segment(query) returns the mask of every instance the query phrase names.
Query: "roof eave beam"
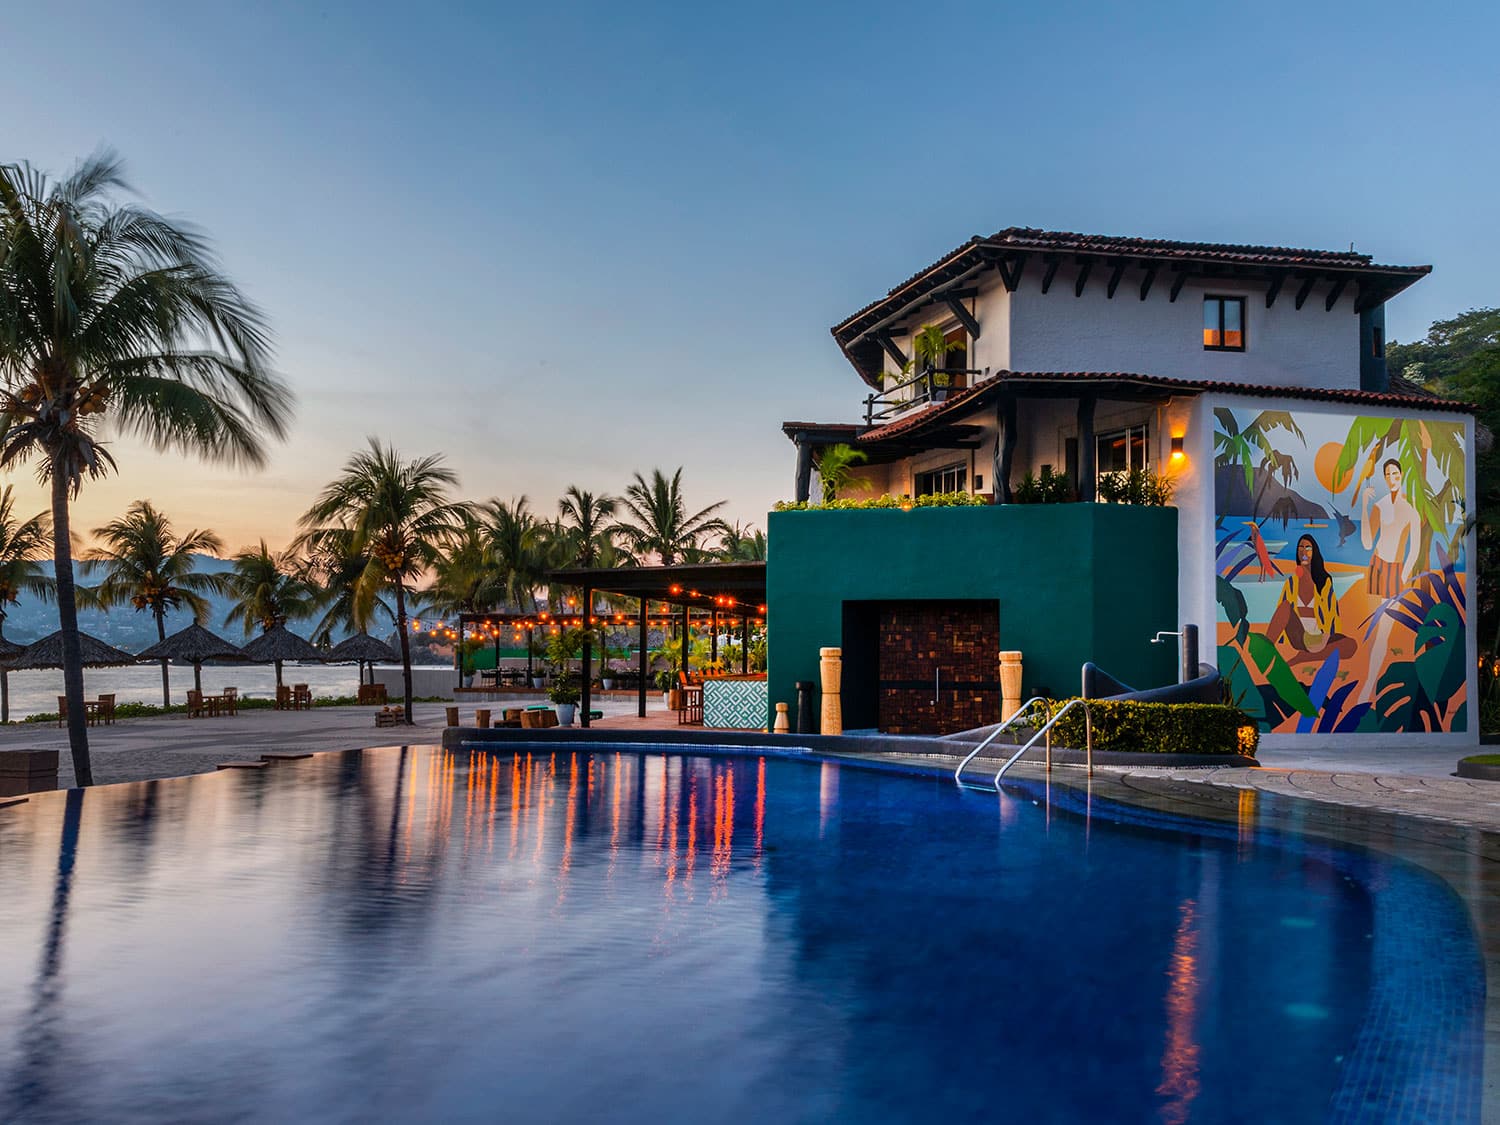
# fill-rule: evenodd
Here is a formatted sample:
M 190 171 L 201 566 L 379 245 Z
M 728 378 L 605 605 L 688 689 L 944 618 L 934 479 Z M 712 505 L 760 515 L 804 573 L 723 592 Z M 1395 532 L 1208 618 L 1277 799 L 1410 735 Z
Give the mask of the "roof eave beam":
M 1286 276 L 1284 273 L 1277 273 L 1272 277 L 1271 282 L 1266 294 L 1265 303 L 1265 307 L 1268 309 L 1272 308 L 1283 286 Z
M 1348 284 L 1348 277 L 1340 277 L 1335 282 L 1325 301 L 1325 311 L 1330 311 L 1334 308 Z
M 1075 298 L 1081 297 L 1086 287 L 1093 265 L 1093 259 L 1082 256 L 1079 260 L 1080 268 L 1075 281 Z
M 1295 309 L 1301 310 L 1309 296 L 1318 278 L 1318 274 L 1309 274 L 1305 278 L 1295 297 L 1294 304 Z
M 1142 302 L 1146 300 L 1159 268 L 1154 264 L 1146 265 L 1145 274 L 1140 286 L 1139 294 L 1139 298 Z
M 1106 294 L 1107 298 L 1112 300 L 1127 267 L 1128 263 L 1122 261 L 1116 263 L 1107 286 Z
M 945 295 L 943 301 L 955 317 L 963 326 L 973 341 L 979 339 L 981 334 L 981 327 L 978 321 L 957 297 Z
M 1044 295 L 1048 293 L 1061 261 L 1061 255 L 1046 255 L 1044 259 L 1048 264 L 1041 283 L 1041 293 Z
M 1169 293 L 1169 303 L 1176 302 L 1185 283 L 1189 277 L 1191 272 L 1186 266 L 1173 266 L 1176 275 Z
M 898 369 L 904 368 L 908 361 L 907 357 L 895 342 L 889 330 L 884 329 L 874 334 L 875 338 L 889 357 L 898 365 Z

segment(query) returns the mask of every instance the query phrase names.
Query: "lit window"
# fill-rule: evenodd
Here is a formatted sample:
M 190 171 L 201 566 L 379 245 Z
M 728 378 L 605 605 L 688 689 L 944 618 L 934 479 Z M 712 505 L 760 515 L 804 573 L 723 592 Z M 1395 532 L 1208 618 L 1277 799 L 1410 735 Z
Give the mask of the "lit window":
M 914 491 L 916 496 L 966 491 L 967 469 L 962 465 L 952 465 L 941 469 L 916 474 Z
M 1138 425 L 1096 436 L 1096 474 L 1147 469 L 1148 434 L 1145 425 Z
M 1245 299 L 1241 297 L 1205 297 L 1204 302 L 1203 345 L 1206 350 L 1222 350 L 1243 351 L 1245 347 Z

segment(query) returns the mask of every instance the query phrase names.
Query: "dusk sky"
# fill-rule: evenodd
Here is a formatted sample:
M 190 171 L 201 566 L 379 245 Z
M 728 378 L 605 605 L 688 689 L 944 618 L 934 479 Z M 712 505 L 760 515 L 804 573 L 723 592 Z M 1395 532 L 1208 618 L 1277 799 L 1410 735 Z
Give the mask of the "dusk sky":
M 1255 5 L 637 4 L 452 5 L 92 4 L 11 6 L 4 17 L 0 94 L 6 122 L 0 161 L 25 160 L 58 174 L 101 145 L 116 149 L 146 203 L 207 231 L 229 273 L 265 311 L 277 336 L 276 363 L 298 395 L 297 424 L 264 473 L 244 475 L 117 442 L 118 477 L 85 486 L 74 526 L 91 529 L 148 496 L 182 528 L 212 526 L 232 549 L 261 537 L 283 546 L 312 497 L 368 434 L 391 440 L 407 454 L 446 453 L 471 499 L 525 495 L 547 516 L 566 485 L 618 493 L 634 471 L 682 466 L 692 506 L 727 498 L 727 516 L 763 528 L 770 503 L 790 496 L 794 459 L 781 420 L 855 421 L 865 389 L 831 341 L 829 327 L 969 237 L 1016 225 L 1110 234 L 1361 250 L 1388 264 L 1433 263 L 1435 272 L 1389 306 L 1389 337 L 1411 340 L 1437 318 L 1496 303 L 1499 77 L 1492 55 L 1500 20 L 1493 5 Z M 43 510 L 46 496 L 23 471 L 23 512 Z

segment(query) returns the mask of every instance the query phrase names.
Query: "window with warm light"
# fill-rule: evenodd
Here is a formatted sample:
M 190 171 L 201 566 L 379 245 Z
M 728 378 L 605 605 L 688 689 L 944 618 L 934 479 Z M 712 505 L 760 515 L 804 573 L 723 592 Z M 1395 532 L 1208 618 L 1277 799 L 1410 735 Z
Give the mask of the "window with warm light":
M 965 465 L 959 464 L 928 472 L 916 473 L 914 494 L 918 496 L 967 491 L 967 470 Z
M 1148 434 L 1146 425 L 1138 425 L 1111 432 L 1096 435 L 1096 474 L 1148 469 Z
M 1245 351 L 1245 299 L 1241 297 L 1208 296 L 1204 298 L 1203 313 L 1203 345 L 1205 350 Z

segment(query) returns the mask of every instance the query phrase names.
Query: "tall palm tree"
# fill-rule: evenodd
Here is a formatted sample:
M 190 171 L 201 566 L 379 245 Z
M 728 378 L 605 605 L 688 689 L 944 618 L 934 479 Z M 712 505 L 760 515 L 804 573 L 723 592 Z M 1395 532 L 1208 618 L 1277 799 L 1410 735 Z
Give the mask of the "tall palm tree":
M 727 561 L 756 562 L 765 562 L 767 558 L 767 534 L 748 526 L 744 528 L 737 522 L 722 534 L 718 548 L 719 557 Z
M 15 515 L 12 486 L 6 485 L 0 492 L 0 639 L 10 606 L 18 603 L 23 592 L 46 601 L 52 596 L 53 583 L 40 566 L 39 560 L 46 556 L 51 546 L 50 519 L 44 512 L 24 521 Z M 0 663 L 0 722 L 9 722 L 8 689 L 8 668 Z
M 536 589 L 542 582 L 548 563 L 542 528 L 530 510 L 527 497 L 523 495 L 507 503 L 495 498 L 482 507 L 480 517 L 484 523 L 498 583 L 505 602 L 523 610 L 537 608 Z
M 404 461 L 395 449 L 370 438 L 368 450 L 351 455 L 340 476 L 328 485 L 301 519 L 305 540 L 314 545 L 326 535 L 348 531 L 351 549 L 368 555 L 368 563 L 356 586 L 356 607 L 369 607 L 383 586 L 390 586 L 394 597 L 403 668 L 405 723 L 412 723 L 412 684 L 407 612 L 408 583 L 433 567 L 441 557 L 443 548 L 460 530 L 468 505 L 449 500 L 449 490 L 458 487 L 457 475 L 443 465 L 440 454 Z
M 99 545 L 84 553 L 84 575 L 103 574 L 103 581 L 95 587 L 79 589 L 81 600 L 105 609 L 128 603 L 138 611 L 150 611 L 156 623 L 159 641 L 165 641 L 167 612 L 186 607 L 198 621 L 206 618 L 210 607 L 204 595 L 224 592 L 224 576 L 197 571 L 197 554 L 222 554 L 223 543 L 213 531 L 195 529 L 175 537 L 169 519 L 144 499 L 131 504 L 124 516 L 92 531 Z M 163 707 L 170 707 L 169 660 L 161 659 Z
M 258 626 L 262 633 L 289 621 L 311 616 L 318 608 L 318 589 L 307 579 L 305 563 L 291 550 L 278 554 L 272 553 L 262 539 L 257 548 L 244 548 L 232 558 L 232 571 L 223 575 L 224 591 L 233 601 L 223 624 L 241 623 L 245 636 L 250 636 Z
M 685 558 L 698 556 L 700 549 L 700 541 L 707 536 L 722 534 L 729 529 L 726 523 L 713 515 L 725 502 L 719 501 L 691 515 L 687 511 L 681 485 L 682 467 L 669 479 L 658 469 L 653 469 L 649 483 L 638 471 L 619 502 L 627 521 L 615 525 L 615 531 L 630 543 L 639 561 L 654 555 L 661 565 L 671 565 Z
M 377 596 L 371 604 L 365 605 L 358 595 L 359 580 L 368 566 L 368 555 L 353 549 L 351 533 L 334 529 L 312 550 L 302 566 L 302 576 L 312 584 L 315 610 L 322 613 L 312 632 L 313 644 L 330 645 L 335 630 L 351 633 L 369 632 L 377 621 L 394 622 L 395 615 L 386 599 Z
M 283 438 L 291 415 L 291 394 L 270 368 L 270 338 L 261 314 L 217 267 L 202 236 L 135 204 L 117 202 L 124 185 L 120 162 L 108 153 L 90 158 L 57 183 L 26 165 L 0 166 L 0 469 L 35 459 L 39 477 L 50 485 L 55 573 L 70 744 L 78 785 L 92 784 L 68 508 L 85 481 L 111 473 L 116 464 L 100 438 L 105 425 L 142 438 L 158 449 L 197 454 L 210 461 L 251 466 L 263 465 L 267 438 Z
M 588 568 L 615 566 L 618 558 L 614 521 L 620 502 L 609 495 L 595 495 L 576 486 L 569 486 L 559 501 L 559 521 L 566 533 L 569 550 L 565 566 Z
M 473 512 L 465 512 L 457 531 L 433 568 L 433 581 L 421 595 L 421 613 L 444 617 L 454 614 L 482 613 L 493 609 L 504 600 L 504 582 L 493 556 L 486 527 Z

